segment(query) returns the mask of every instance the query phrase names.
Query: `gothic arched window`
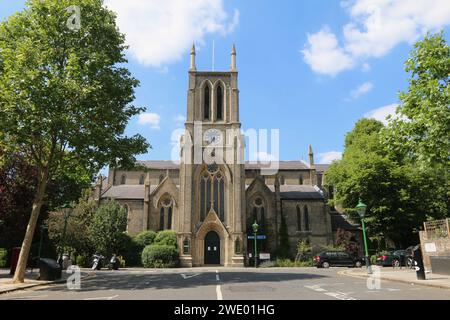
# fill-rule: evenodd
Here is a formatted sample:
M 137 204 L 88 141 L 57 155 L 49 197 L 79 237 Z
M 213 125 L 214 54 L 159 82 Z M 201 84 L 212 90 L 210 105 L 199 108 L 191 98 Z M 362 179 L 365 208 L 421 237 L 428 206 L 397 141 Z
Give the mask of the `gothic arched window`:
M 172 207 L 169 207 L 168 210 L 168 218 L 167 229 L 170 229 L 168 230 L 172 229 L 172 211 L 173 211 Z
M 129 207 L 126 203 L 124 206 L 124 208 L 127 218 L 126 232 L 128 232 L 130 220 L 131 220 L 130 217 L 130 212 Z
M 126 184 L 126 176 L 124 173 L 121 177 L 121 183 L 122 185 Z
M 159 230 L 164 230 L 164 216 L 165 212 L 164 207 L 161 207 L 160 212 L 160 223 Z
M 142 185 L 144 184 L 145 180 L 145 176 L 143 175 L 141 175 L 139 180 L 139 184 Z
M 204 112 L 203 116 L 204 120 L 209 120 L 210 118 L 210 112 L 211 108 L 210 107 L 211 103 L 210 90 L 209 86 L 207 85 L 204 90 Z
M 297 206 L 297 230 L 299 231 L 303 230 L 301 228 L 301 210 L 299 206 Z
M 305 204 L 303 215 L 304 225 L 304 229 L 305 231 L 309 231 L 310 230 L 309 219 L 308 207 Z
M 248 226 L 249 230 L 252 230 L 252 226 L 255 221 L 258 223 L 259 227 L 259 232 L 264 233 L 265 233 L 266 223 L 266 214 L 263 200 L 261 197 L 257 197 L 253 202 L 252 214 L 249 218 L 248 222 Z
M 221 221 L 225 221 L 225 184 L 224 177 L 220 171 L 217 166 L 210 166 L 211 168 L 202 175 L 200 179 L 200 218 L 202 222 L 211 209 L 217 214 Z
M 223 91 L 222 86 L 219 85 L 217 88 L 216 99 L 216 112 L 217 110 L 216 116 L 217 120 L 223 120 Z

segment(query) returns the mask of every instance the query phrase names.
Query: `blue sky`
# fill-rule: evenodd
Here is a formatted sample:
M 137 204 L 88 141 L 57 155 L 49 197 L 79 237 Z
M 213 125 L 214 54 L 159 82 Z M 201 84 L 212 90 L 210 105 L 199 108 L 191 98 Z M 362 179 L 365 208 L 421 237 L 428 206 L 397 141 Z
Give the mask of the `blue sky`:
M 444 28 L 448 40 L 450 20 L 450 1 L 435 0 L 432 7 L 428 0 L 356 0 L 348 1 L 286 0 L 282 1 L 250 0 L 199 0 L 195 2 L 180 0 L 107 0 L 107 5 L 118 13 L 119 25 L 131 47 L 128 53 L 130 70 L 142 83 L 137 91 L 135 105 L 148 107 L 146 116 L 131 119 L 126 134 L 140 133 L 148 139 L 154 148 L 138 159 L 171 159 L 171 135 L 174 129 L 183 127 L 182 119 L 185 115 L 190 47 L 193 41 L 197 46 L 197 69 L 210 70 L 212 63 L 212 42 L 215 42 L 215 70 L 229 70 L 231 44 L 236 43 L 239 76 L 241 122 L 244 128 L 280 129 L 280 160 L 307 159 L 308 145 L 313 144 L 317 162 L 329 162 L 342 152 L 344 137 L 359 118 L 371 116 L 380 119 L 394 110 L 398 92 L 407 88 L 407 76 L 403 65 L 415 41 L 421 38 L 426 30 L 434 31 Z M 0 0 L 0 20 L 4 19 L 14 12 L 23 8 L 25 1 Z

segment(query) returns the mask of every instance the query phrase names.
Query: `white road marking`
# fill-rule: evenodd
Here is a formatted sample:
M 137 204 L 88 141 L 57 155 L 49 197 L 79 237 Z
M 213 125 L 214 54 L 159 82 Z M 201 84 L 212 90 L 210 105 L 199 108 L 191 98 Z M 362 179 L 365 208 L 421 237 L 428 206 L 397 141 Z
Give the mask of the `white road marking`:
M 350 297 L 345 294 L 340 293 L 336 292 L 326 292 L 325 295 L 331 296 L 337 299 L 342 300 L 357 300 L 356 298 Z
M 117 295 L 113 295 L 115 296 L 107 297 L 100 297 L 88 298 L 83 299 L 85 300 L 111 300 L 119 296 Z
M 217 269 L 216 272 L 216 280 L 219 281 L 220 281 L 219 275 L 219 271 Z
M 327 290 L 320 287 L 320 285 L 314 285 L 312 286 L 304 286 L 307 288 L 313 290 L 317 292 L 327 292 Z
M 216 287 L 217 300 L 223 300 L 221 289 L 221 287 L 222 286 L 218 285 Z
M 182 274 L 180 275 L 184 278 L 182 279 L 187 279 L 192 278 L 196 276 L 200 275 L 200 273 L 195 273 L 197 274 Z
M 387 290 L 392 292 L 395 291 L 401 291 L 401 289 L 389 288 Z

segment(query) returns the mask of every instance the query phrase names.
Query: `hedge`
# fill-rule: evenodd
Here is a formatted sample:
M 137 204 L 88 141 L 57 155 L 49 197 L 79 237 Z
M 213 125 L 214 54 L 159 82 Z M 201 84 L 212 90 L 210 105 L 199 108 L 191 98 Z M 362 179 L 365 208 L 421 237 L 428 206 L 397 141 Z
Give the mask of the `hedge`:
M 156 237 L 154 241 L 154 244 L 165 245 L 172 246 L 176 248 L 177 248 L 177 235 L 175 231 L 169 230 L 165 230 L 157 233 Z
M 7 263 L 7 261 L 8 253 L 6 249 L 0 248 L 0 268 L 2 268 L 6 267 Z
M 156 232 L 152 231 L 143 231 L 134 237 L 134 242 L 135 240 L 136 244 L 143 248 L 146 246 L 153 244 L 155 239 L 157 235 Z
M 169 245 L 154 244 L 145 247 L 142 253 L 142 263 L 144 267 L 149 268 L 165 268 L 176 267 L 178 263 L 178 250 L 176 247 Z

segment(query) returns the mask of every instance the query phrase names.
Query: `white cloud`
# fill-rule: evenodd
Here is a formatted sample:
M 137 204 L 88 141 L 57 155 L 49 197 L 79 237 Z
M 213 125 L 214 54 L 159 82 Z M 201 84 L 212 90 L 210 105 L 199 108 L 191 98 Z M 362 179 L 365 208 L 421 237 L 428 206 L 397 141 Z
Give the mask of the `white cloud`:
M 155 129 L 160 129 L 160 115 L 155 113 L 143 113 L 139 115 L 138 123 L 141 125 L 150 125 L 150 128 Z
M 369 92 L 373 89 L 374 85 L 370 82 L 366 82 L 362 84 L 355 89 L 351 91 L 350 95 L 352 99 L 357 99 L 363 95 Z
M 450 24 L 450 1 L 446 0 L 363 0 L 341 1 L 342 6 L 348 13 L 350 20 L 343 28 L 343 44 L 339 46 L 336 40 L 332 48 L 324 46 L 319 48 L 312 39 L 323 37 L 324 29 L 312 35 L 308 34 L 308 43 L 303 51 L 305 62 L 310 65 L 311 69 L 317 73 L 333 75 L 345 70 L 350 69 L 359 64 L 363 64 L 363 69 L 367 69 L 364 65 L 365 61 L 370 58 L 376 58 L 386 55 L 399 43 L 412 43 L 416 41 L 428 31 L 436 31 Z M 340 62 L 336 57 L 336 53 L 346 58 L 345 64 L 340 67 L 333 64 Z M 327 29 L 327 38 L 336 39 L 336 35 Z M 329 57 L 330 62 L 322 62 L 318 60 Z M 318 57 L 311 57 L 312 53 Z M 316 67 L 320 63 L 321 68 Z M 334 51 L 334 55 L 329 54 Z
M 184 124 L 186 121 L 186 117 L 183 115 L 180 114 L 178 115 L 174 118 L 175 123 L 178 124 Z
M 366 118 L 375 119 L 382 122 L 386 125 L 389 123 L 386 119 L 387 115 L 396 116 L 396 108 L 399 106 L 396 104 L 392 104 L 390 105 L 384 106 L 370 111 L 365 114 L 364 117 Z
M 311 67 L 314 72 L 321 74 L 329 75 L 333 76 L 345 70 L 351 69 L 354 63 L 351 57 L 342 50 L 339 46 L 336 36 L 330 31 L 328 27 L 324 27 L 319 32 L 312 35 L 308 34 L 308 45 L 302 52 L 304 57 L 304 61 Z
M 219 34 L 223 36 L 233 31 L 239 23 L 239 11 L 235 10 L 232 14 L 225 11 L 223 0 L 194 0 L 190 1 L 182 0 L 105 0 L 107 7 L 116 12 L 118 16 L 117 22 L 121 32 L 125 33 L 131 55 L 140 63 L 149 66 L 160 68 L 170 63 L 180 60 L 183 54 L 188 52 L 193 42 L 203 44 L 205 35 L 210 34 Z
M 329 164 L 333 162 L 335 160 L 340 160 L 342 157 L 342 152 L 336 151 L 328 151 L 330 152 L 320 153 L 319 156 L 319 163 L 324 164 Z
M 251 154 L 249 158 L 249 161 L 254 162 L 258 162 L 264 164 L 266 164 L 272 162 L 277 162 L 279 161 L 279 157 L 273 154 L 266 152 L 258 152 Z

